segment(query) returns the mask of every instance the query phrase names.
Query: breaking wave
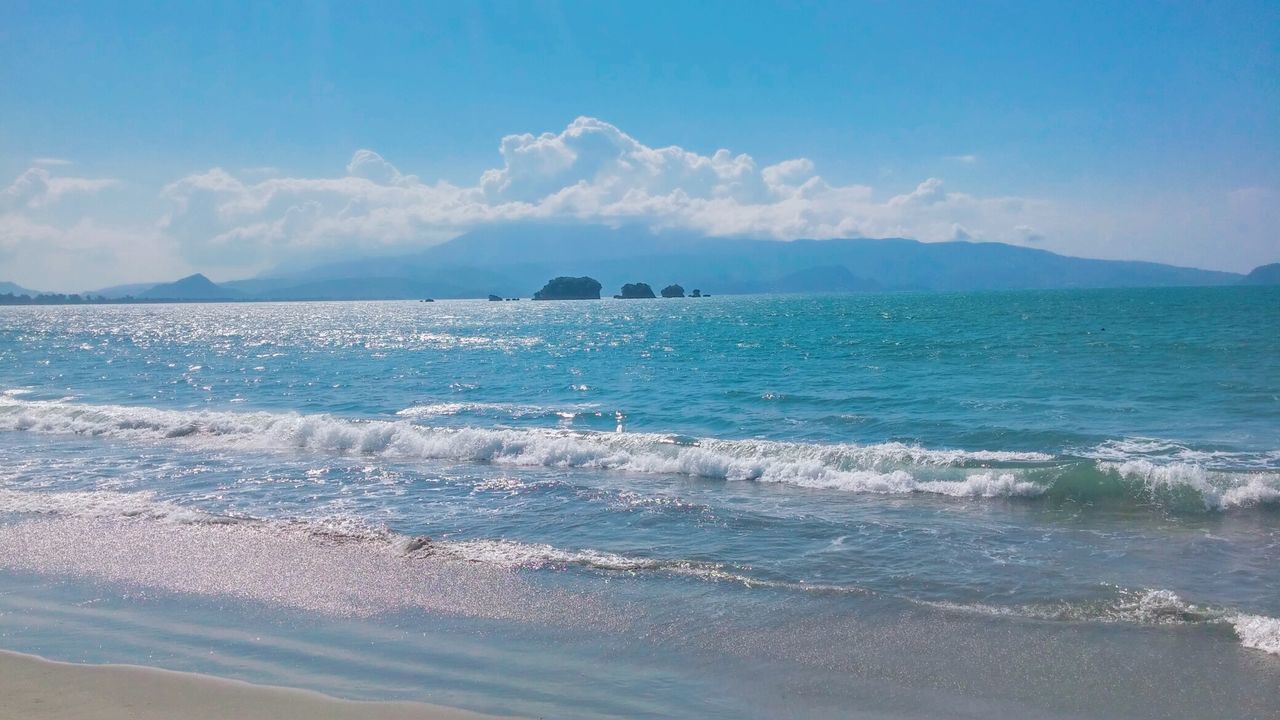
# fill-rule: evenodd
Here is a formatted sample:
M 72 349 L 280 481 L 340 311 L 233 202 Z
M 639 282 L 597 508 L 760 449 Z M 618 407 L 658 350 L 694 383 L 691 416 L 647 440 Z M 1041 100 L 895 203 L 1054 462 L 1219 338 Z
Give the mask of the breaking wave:
M 513 420 L 538 419 L 556 419 L 567 420 L 585 416 L 601 418 L 617 419 L 619 412 L 607 412 L 594 405 L 549 406 L 501 403 L 467 402 L 442 402 L 410 406 L 397 412 L 396 416 L 413 419 L 422 419 L 459 416 L 474 416 Z
M 1234 616 L 1230 619 L 1236 634 L 1244 646 L 1274 655 L 1280 655 L 1280 619 L 1255 615 L 1242 614 Z
M 1186 601 L 1174 592 L 1163 589 L 1148 589 L 1140 590 L 1118 589 L 1114 598 L 1106 601 L 1034 605 L 1000 606 L 977 603 L 926 602 L 920 603 L 950 611 L 1004 617 L 1016 617 L 1050 621 L 1136 624 L 1141 625 L 1229 624 L 1243 646 L 1280 656 L 1280 618 L 1238 613 L 1227 609 L 1199 605 Z
M 291 413 L 191 411 L 53 401 L 32 401 L 0 396 L 0 430 L 76 434 L 145 441 L 177 440 L 226 447 L 311 450 L 329 453 L 375 455 L 401 460 L 430 459 L 518 466 L 564 467 L 701 477 L 719 480 L 769 482 L 810 488 L 881 494 L 920 493 L 961 498 L 1022 498 L 1042 496 L 1097 501 L 1125 497 L 1179 508 L 1212 510 L 1280 505 L 1280 473 L 1273 469 L 1218 470 L 1187 462 L 1162 463 L 1145 457 L 1122 460 L 1057 456 L 1039 452 L 931 449 L 897 442 L 866 445 L 693 438 L 653 433 L 614 433 L 542 428 L 431 427 L 406 420 L 363 420 Z

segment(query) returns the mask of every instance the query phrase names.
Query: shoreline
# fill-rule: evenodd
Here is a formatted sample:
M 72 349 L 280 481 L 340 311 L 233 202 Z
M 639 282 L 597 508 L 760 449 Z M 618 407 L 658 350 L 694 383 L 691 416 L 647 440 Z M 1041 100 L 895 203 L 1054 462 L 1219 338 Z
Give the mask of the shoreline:
M 130 665 L 67 663 L 0 649 L 0 720 L 166 720 L 179 717 L 194 720 L 211 720 L 232 717 L 242 720 L 494 720 L 499 717 L 425 703 L 345 700 L 309 690 L 261 685 L 201 674 Z

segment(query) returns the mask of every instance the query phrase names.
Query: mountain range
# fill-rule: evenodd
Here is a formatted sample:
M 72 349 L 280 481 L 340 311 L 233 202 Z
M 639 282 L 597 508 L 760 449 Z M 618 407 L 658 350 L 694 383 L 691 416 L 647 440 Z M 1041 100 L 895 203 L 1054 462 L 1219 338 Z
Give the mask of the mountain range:
M 6 294 L 21 295 L 32 295 L 37 294 L 36 292 L 23 287 L 9 281 L 0 281 L 0 295 Z
M 376 299 L 527 297 L 551 277 L 588 275 L 600 281 L 609 295 L 626 282 L 676 283 L 715 294 L 837 292 L 892 290 L 970 291 L 974 290 L 1229 285 L 1274 283 L 1280 266 L 1264 266 L 1248 275 L 1143 262 L 1077 258 L 1029 247 L 967 241 L 927 243 L 901 238 L 775 241 L 742 239 L 711 239 L 678 232 L 655 233 L 640 227 L 521 225 L 483 228 L 410 254 L 362 258 L 303 267 L 282 266 L 253 278 L 216 284 L 199 274 L 170 283 L 117 286 L 91 292 L 110 298 L 130 296 L 145 300 L 241 300 Z

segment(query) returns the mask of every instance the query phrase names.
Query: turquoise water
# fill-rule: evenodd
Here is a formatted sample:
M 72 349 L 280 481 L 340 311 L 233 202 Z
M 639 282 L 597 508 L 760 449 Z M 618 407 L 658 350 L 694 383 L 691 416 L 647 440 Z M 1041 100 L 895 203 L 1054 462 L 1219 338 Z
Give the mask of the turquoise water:
M 1275 716 L 1280 699 L 1280 291 L 1265 287 L 521 303 L 324 303 L 8 308 L 0 310 L 0 589 L 0 645 L 73 659 L 147 662 L 372 697 L 416 697 L 490 710 L 548 716 L 825 717 L 959 714 L 1060 717 Z M 381 652 L 334 666 L 334 647 L 360 648 L 381 637 Z M 63 630 L 89 601 L 102 606 L 73 633 Z M 228 628 L 274 639 L 248 650 Z M 438 670 L 472 664 L 466 677 Z

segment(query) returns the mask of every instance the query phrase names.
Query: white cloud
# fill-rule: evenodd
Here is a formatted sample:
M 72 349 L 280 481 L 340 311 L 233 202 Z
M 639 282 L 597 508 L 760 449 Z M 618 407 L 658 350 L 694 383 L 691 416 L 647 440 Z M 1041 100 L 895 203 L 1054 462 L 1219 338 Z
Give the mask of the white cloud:
M 602 120 L 582 117 L 558 133 L 508 135 L 498 145 L 500 165 L 482 173 L 473 184 L 423 181 L 370 149 L 356 150 L 344 170 L 331 177 L 291 177 L 270 167 L 233 172 L 217 167 L 176 179 L 148 198 L 164 209 L 133 213 L 138 218 L 126 227 L 101 219 L 123 216 L 99 191 L 119 184 L 117 180 L 62 177 L 48 164 L 30 168 L 0 192 L 0 255 L 13 279 L 62 287 L 92 271 L 101 283 L 166 278 L 195 268 L 223 278 L 242 276 L 283 263 L 424 247 L 488 223 L 536 221 L 645 224 L 656 229 L 679 228 L 713 236 L 770 238 L 909 237 L 926 241 L 989 240 L 1036 245 L 1085 254 L 1193 261 L 1189 239 L 1175 249 L 1168 238 L 1205 234 L 1224 222 L 1242 223 L 1251 258 L 1267 256 L 1276 222 L 1274 190 L 1244 188 L 1213 204 L 1204 203 L 1203 217 L 1182 217 L 1167 210 L 1188 207 L 1187 203 L 1074 206 L 1015 196 L 980 196 L 952 190 L 936 176 L 889 193 L 866 185 L 830 183 L 818 174 L 816 162 L 801 157 L 763 165 L 750 155 L 721 150 L 705 155 L 674 146 L 652 148 Z
M 58 176 L 46 167 L 36 166 L 25 171 L 0 192 L 0 275 L 31 287 L 79 291 L 119 280 L 144 279 L 143 275 L 159 269 L 167 270 L 185 266 L 170 250 L 172 243 L 161 237 L 151 228 L 123 228 L 99 221 L 92 216 L 96 203 L 110 200 L 97 198 L 101 191 L 120 185 L 116 179 Z M 60 163 L 44 163 L 55 167 Z
M 55 176 L 44 167 L 32 167 L 21 174 L 7 187 L 0 191 L 0 213 L 26 208 L 34 209 L 52 205 L 68 195 L 77 194 L 91 194 L 118 184 L 116 179 L 95 179 Z
M 873 188 L 862 185 L 832 185 L 816 174 L 813 161 L 800 157 L 760 168 L 752 156 L 721 150 L 706 156 L 674 146 L 656 148 L 645 145 L 609 123 L 582 116 L 558 133 L 508 135 L 499 144 L 502 166 L 483 172 L 475 186 L 426 182 L 407 174 L 373 150 L 357 150 L 341 177 L 246 179 L 217 168 L 177 180 L 162 191 L 174 208 L 161 225 L 194 263 L 237 258 L 245 269 L 266 267 L 291 258 L 331 256 L 440 241 L 484 223 L 535 220 L 646 224 L 655 228 L 682 228 L 716 236 L 749 236 L 779 239 L 878 236 L 905 236 L 928 240 L 951 240 L 960 222 L 970 236 L 1017 242 L 1022 236 L 1016 229 L 1042 203 L 1018 198 L 983 198 L 945 191 L 941 179 L 929 178 L 907 193 L 880 198 Z
M 945 159 L 956 162 L 967 164 L 976 164 L 979 160 L 979 156 L 975 154 L 962 154 L 958 155 L 947 156 Z
M 1020 225 L 1014 228 L 1021 238 L 1024 243 L 1031 244 L 1039 244 L 1046 240 L 1045 236 L 1034 228 L 1028 225 Z
M 31 159 L 32 165 L 49 166 L 68 166 L 73 164 L 73 162 L 66 159 L 54 157 L 39 157 Z

